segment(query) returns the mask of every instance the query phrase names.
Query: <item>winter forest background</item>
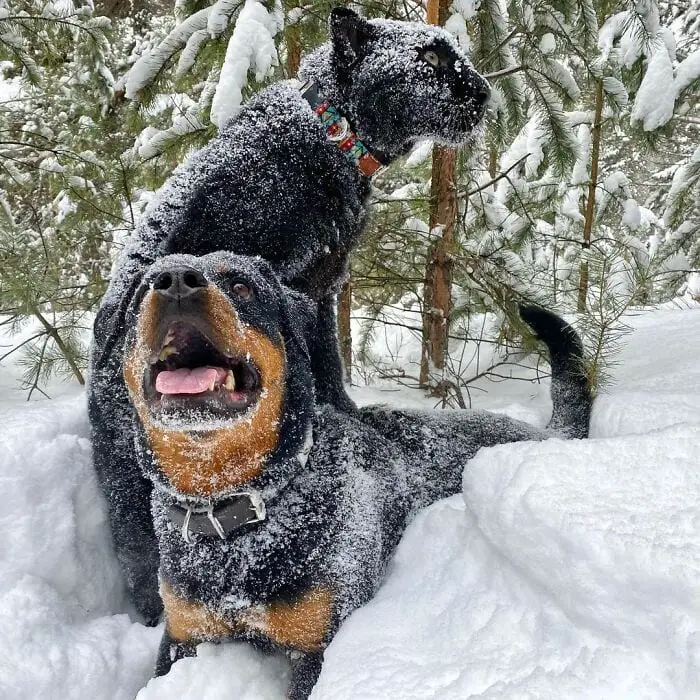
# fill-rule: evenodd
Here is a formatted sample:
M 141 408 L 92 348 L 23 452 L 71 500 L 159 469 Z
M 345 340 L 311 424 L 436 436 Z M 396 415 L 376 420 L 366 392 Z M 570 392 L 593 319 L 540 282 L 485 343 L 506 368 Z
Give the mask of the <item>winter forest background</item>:
M 645 307 L 681 297 L 700 299 L 700 1 L 496 0 L 413 1 L 369 0 L 350 4 L 370 17 L 431 21 L 451 30 L 493 87 L 493 100 L 482 136 L 458 153 L 425 142 L 375 180 L 373 215 L 338 303 L 341 345 L 356 382 L 392 379 L 407 385 L 429 387 L 443 405 L 466 406 L 474 377 L 501 377 L 523 343 L 516 308 L 522 298 L 574 315 L 587 338 L 592 382 L 600 385 L 625 327 L 620 317 L 631 307 Z M 179 0 L 79 0 L 0 0 L 0 322 L 16 330 L 26 325 L 20 345 L 0 349 L 0 359 L 17 352 L 25 368 L 24 386 L 32 393 L 54 372 L 83 379 L 91 314 L 105 291 L 112 261 L 152 195 L 189 151 L 206 143 L 247 97 L 270 81 L 296 76 L 300 55 L 324 40 L 331 3 L 294 0 Z

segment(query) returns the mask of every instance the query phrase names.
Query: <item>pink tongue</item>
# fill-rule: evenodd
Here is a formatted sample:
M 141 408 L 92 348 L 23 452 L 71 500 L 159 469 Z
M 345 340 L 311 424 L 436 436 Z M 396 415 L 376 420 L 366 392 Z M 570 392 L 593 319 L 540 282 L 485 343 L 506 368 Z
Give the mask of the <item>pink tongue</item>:
M 208 391 L 213 382 L 224 383 L 227 372 L 221 367 L 200 367 L 193 369 L 183 368 L 172 371 L 160 371 L 156 378 L 156 390 L 163 394 L 198 394 Z

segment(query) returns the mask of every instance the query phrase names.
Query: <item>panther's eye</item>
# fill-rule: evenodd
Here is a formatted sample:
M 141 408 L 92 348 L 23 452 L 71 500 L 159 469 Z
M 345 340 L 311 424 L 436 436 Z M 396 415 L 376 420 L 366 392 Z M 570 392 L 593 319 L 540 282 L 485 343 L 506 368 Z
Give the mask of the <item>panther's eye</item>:
M 242 282 L 236 282 L 232 287 L 232 291 L 234 295 L 241 299 L 245 300 L 249 300 L 253 296 L 253 292 L 251 288 L 246 284 Z
M 440 59 L 437 53 L 430 50 L 423 53 L 422 58 L 429 64 L 434 67 L 439 67 Z

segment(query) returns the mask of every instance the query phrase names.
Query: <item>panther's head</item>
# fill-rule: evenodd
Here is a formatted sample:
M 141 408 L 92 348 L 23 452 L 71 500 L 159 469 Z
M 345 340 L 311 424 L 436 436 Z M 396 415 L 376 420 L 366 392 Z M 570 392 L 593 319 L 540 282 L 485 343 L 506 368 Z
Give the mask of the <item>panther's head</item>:
M 265 262 L 226 253 L 216 253 L 199 258 L 187 255 L 170 255 L 159 260 L 149 269 L 131 304 L 128 317 L 130 327 L 124 355 L 124 376 L 137 418 L 141 461 L 147 474 L 179 494 L 210 498 L 227 492 L 260 475 L 271 453 L 281 457 L 297 454 L 305 439 L 313 403 L 313 388 L 305 336 L 315 310 L 307 298 L 282 286 Z
M 331 41 L 307 56 L 301 65 L 300 76 L 303 80 L 315 79 L 326 98 L 343 111 L 360 137 L 372 148 L 390 158 L 404 153 L 420 138 L 431 138 L 446 145 L 459 146 L 467 140 L 482 120 L 490 94 L 488 83 L 473 68 L 450 33 L 441 28 L 425 24 L 374 19 L 366 20 L 347 8 L 335 8 L 330 17 Z

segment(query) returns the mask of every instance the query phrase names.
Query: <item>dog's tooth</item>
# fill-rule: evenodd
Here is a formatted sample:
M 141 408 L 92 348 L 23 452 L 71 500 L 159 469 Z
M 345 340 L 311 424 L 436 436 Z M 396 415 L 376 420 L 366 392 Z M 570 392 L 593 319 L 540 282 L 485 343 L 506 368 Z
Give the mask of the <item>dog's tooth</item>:
M 233 373 L 231 370 L 228 370 L 225 381 L 224 386 L 228 391 L 233 391 L 235 387 L 235 381 Z
M 169 345 L 175 337 L 175 333 L 171 328 L 167 333 L 165 338 L 163 342 L 163 345 Z
M 177 350 L 174 346 L 167 344 L 161 351 L 158 358 L 160 361 L 164 361 L 172 355 L 177 354 Z

